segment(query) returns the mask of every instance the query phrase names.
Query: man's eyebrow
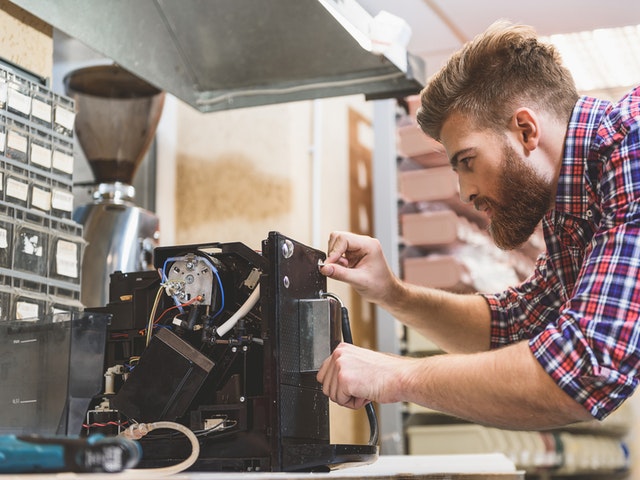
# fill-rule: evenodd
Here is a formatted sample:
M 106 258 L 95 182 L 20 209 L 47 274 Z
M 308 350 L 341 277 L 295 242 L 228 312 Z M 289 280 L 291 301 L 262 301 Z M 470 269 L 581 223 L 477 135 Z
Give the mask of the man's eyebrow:
M 475 149 L 471 148 L 466 148 L 461 150 L 460 150 L 455 153 L 451 156 L 450 161 L 451 167 L 455 170 L 457 167 L 460 157 L 469 153 L 473 151 Z

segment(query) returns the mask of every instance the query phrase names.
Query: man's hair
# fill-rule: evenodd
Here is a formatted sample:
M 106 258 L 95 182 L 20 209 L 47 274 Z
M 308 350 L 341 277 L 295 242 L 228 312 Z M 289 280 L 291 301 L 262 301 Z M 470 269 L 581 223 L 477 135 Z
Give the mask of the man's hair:
M 421 106 L 417 115 L 417 120 L 423 131 L 439 141 L 442 126 L 451 113 L 456 112 L 470 116 L 478 128 L 489 129 L 499 132 L 504 131 L 516 108 L 523 106 L 541 109 L 553 115 L 560 120 L 568 122 L 574 106 L 579 97 L 571 74 L 562 64 L 559 53 L 552 45 L 541 43 L 532 27 L 499 21 L 465 45 L 449 59 L 446 65 L 431 78 L 421 93 Z

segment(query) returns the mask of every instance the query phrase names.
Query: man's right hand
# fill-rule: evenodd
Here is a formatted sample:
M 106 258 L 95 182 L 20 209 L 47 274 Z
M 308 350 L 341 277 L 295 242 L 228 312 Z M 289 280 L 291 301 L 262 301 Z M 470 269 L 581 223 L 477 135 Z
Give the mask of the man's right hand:
M 348 283 L 356 290 L 361 297 L 367 301 L 385 306 L 391 305 L 394 296 L 400 286 L 400 281 L 394 274 L 387 263 L 378 240 L 370 237 L 346 232 L 332 232 L 329 239 L 327 258 L 324 265 L 320 269 L 321 273 L 331 278 Z

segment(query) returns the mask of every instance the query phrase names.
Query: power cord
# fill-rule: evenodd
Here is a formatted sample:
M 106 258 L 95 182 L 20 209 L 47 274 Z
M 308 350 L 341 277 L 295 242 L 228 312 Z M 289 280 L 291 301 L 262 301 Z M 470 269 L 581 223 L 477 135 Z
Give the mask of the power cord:
M 343 339 L 346 343 L 353 344 L 353 340 L 350 325 L 348 310 L 340 298 L 335 294 L 328 292 L 324 292 L 321 296 L 333 298 L 340 305 L 341 317 L 341 327 Z M 365 405 L 365 406 L 370 428 L 370 436 L 368 444 L 371 445 L 378 445 L 379 433 L 377 417 L 373 404 L 371 402 Z

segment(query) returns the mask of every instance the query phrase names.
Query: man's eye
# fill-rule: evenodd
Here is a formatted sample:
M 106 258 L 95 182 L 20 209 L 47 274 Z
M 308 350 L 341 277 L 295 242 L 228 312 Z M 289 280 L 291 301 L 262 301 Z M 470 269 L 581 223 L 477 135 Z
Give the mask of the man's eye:
M 465 168 L 469 168 L 470 167 L 471 159 L 470 157 L 466 157 L 461 159 L 460 159 L 458 163 L 459 165 Z

